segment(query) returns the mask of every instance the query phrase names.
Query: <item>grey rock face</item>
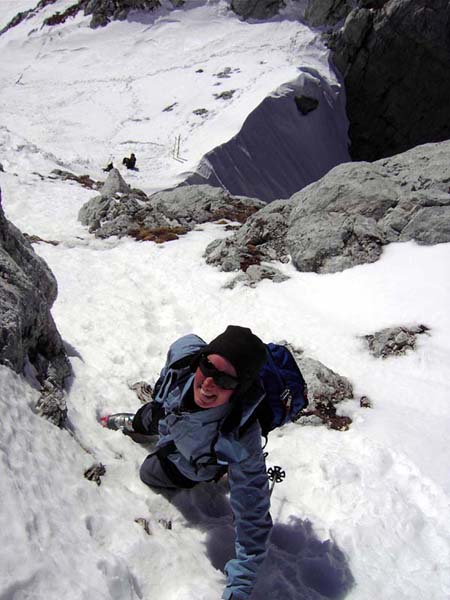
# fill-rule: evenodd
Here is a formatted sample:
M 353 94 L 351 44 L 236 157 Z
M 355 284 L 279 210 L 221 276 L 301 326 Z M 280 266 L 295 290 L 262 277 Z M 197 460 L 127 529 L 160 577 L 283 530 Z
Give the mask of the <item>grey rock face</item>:
M 70 368 L 63 344 L 50 312 L 51 307 L 57 295 L 57 286 L 55 278 L 44 261 L 36 255 L 30 244 L 16 227 L 6 220 L 2 209 L 0 195 L 0 362 L 8 366 L 18 373 L 22 372 L 28 359 L 34 367 L 41 383 L 48 380 L 58 386 L 62 385 L 64 378 L 70 374 Z
M 429 328 L 423 325 L 411 327 L 403 326 L 389 328 L 364 336 L 370 351 L 372 355 L 378 358 L 386 358 L 390 356 L 397 356 L 405 354 L 409 350 L 415 350 L 416 344 L 417 336 L 428 332 Z
M 450 5 L 447 0 L 396 0 L 382 1 L 362 2 L 349 14 L 341 31 L 331 39 L 335 64 L 344 76 L 347 98 L 347 113 L 350 123 L 351 155 L 354 160 L 374 160 L 400 152 L 421 144 L 440 141 L 450 138 L 450 105 L 447 100 L 450 94 L 450 79 L 448 75 L 450 68 Z
M 310 0 L 307 8 L 305 12 L 305 20 L 314 27 L 322 25 L 334 25 L 347 16 L 352 7 L 350 0 Z
M 280 8 L 284 6 L 285 4 L 283 0 L 231 0 L 231 9 L 237 14 L 245 18 L 266 19 L 271 17 L 277 14 Z
M 356 265 L 376 261 L 382 252 L 382 246 L 388 243 L 414 240 L 424 244 L 450 242 L 450 141 L 439 144 L 422 146 L 397 156 L 372 163 L 350 163 L 338 166 L 320 180 L 294 195 L 290 201 L 293 205 L 288 225 L 286 246 L 296 267 L 301 271 L 334 272 Z
M 227 219 L 243 222 L 252 214 L 265 204 L 261 201 L 242 197 L 236 198 L 221 189 L 206 185 L 181 186 L 172 190 L 162 191 L 148 197 L 140 190 L 129 189 L 127 193 L 115 192 L 108 196 L 102 190 L 102 195 L 89 200 L 79 211 L 79 220 L 85 225 L 98 237 L 133 235 L 139 239 L 151 239 L 144 236 L 145 232 L 163 228 L 184 228 L 184 233 L 201 223 Z M 143 233 L 139 237 L 138 232 Z
M 287 253 L 285 240 L 288 227 L 288 221 L 293 205 L 289 201 L 279 200 L 267 205 L 256 213 L 231 237 L 215 241 L 208 245 L 205 252 L 206 262 L 219 267 L 223 271 L 247 270 L 252 265 L 257 265 L 262 261 L 279 260 L 286 263 L 289 258 Z

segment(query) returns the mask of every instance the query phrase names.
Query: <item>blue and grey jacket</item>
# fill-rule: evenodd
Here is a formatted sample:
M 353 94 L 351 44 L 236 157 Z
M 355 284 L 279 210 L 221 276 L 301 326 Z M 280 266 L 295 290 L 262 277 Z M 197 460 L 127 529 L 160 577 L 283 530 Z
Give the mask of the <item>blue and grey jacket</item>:
M 226 564 L 227 586 L 222 596 L 223 600 L 248 598 L 252 590 L 258 570 L 265 557 L 267 540 L 272 526 L 270 514 L 270 496 L 264 456 L 261 445 L 261 431 L 258 421 L 251 418 L 264 393 L 263 387 L 249 399 L 244 398 L 239 423 L 230 431 L 222 431 L 221 427 L 231 410 L 230 404 L 193 412 L 183 411 L 182 402 L 193 383 L 194 375 L 189 366 L 183 363 L 183 359 L 193 355 L 207 344 L 198 336 L 191 334 L 178 339 L 169 349 L 166 365 L 163 369 L 157 386 L 154 401 L 163 404 L 165 416 L 159 423 L 159 447 L 176 447 L 167 457 L 185 477 L 196 482 L 213 480 L 227 467 L 230 490 L 230 501 L 234 516 L 236 538 L 235 543 L 236 557 Z

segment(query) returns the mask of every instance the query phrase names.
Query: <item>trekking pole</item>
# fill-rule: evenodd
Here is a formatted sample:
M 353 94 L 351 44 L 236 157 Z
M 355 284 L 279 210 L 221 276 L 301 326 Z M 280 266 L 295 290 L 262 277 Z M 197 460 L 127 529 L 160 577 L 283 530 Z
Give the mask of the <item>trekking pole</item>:
M 275 467 L 270 467 L 267 472 L 269 480 L 272 482 L 270 489 L 270 496 L 271 496 L 276 483 L 281 483 L 285 478 L 286 474 L 284 470 L 279 466 L 273 466 Z

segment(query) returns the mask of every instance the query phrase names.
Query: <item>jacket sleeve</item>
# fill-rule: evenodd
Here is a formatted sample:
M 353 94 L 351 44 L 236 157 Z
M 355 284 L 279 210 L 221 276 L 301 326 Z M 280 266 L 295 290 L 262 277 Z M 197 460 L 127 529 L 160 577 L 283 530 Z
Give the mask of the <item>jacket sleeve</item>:
M 236 557 L 228 562 L 225 567 L 225 572 L 227 576 L 227 585 L 222 596 L 223 600 L 243 600 L 248 598 L 253 588 L 258 571 L 265 557 L 267 541 L 272 527 L 272 520 L 269 512 L 270 506 L 270 496 L 265 461 L 261 446 L 261 437 L 259 425 L 257 421 L 243 436 L 252 449 L 250 456 L 242 462 L 230 465 L 228 473 L 230 489 L 230 501 L 234 516 L 235 532 L 236 536 L 235 545 L 235 551 Z

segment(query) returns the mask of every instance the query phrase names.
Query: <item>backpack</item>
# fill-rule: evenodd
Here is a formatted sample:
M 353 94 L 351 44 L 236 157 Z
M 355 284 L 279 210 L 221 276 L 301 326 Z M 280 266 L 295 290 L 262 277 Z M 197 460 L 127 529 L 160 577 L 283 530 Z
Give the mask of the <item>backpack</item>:
M 267 438 L 268 433 L 274 429 L 288 422 L 294 421 L 299 414 L 308 404 L 306 383 L 292 354 L 285 346 L 269 342 L 266 346 L 268 359 L 262 368 L 259 374 L 266 392 L 265 396 L 256 409 L 255 414 L 260 424 L 263 436 Z

